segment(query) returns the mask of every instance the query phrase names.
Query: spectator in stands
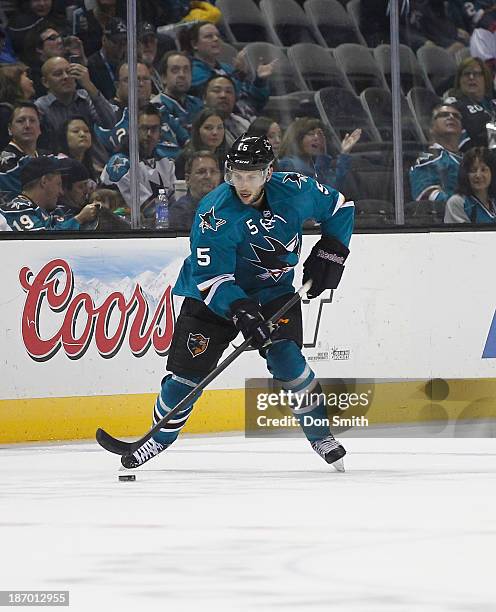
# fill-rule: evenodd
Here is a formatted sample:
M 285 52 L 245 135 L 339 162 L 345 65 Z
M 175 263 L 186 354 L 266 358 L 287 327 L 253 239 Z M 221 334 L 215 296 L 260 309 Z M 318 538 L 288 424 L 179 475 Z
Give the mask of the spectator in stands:
M 264 116 L 260 116 L 251 123 L 248 130 L 248 135 L 253 136 L 263 136 L 267 138 L 271 144 L 276 161 L 278 161 L 282 138 L 282 130 L 279 124 L 272 118 Z
M 417 35 L 424 36 L 431 43 L 444 48 L 453 56 L 469 44 L 470 36 L 466 30 L 457 26 L 449 16 L 447 4 L 444 0 L 415 0 L 411 5 L 409 20 L 410 30 L 417 30 Z
M 85 0 L 84 5 L 84 14 L 78 21 L 76 33 L 83 41 L 87 55 L 91 55 L 100 49 L 103 32 L 111 19 L 117 17 L 126 21 L 126 0 Z M 167 20 L 167 16 L 170 12 L 172 6 L 176 5 L 178 0 L 140 0 L 137 5 L 139 19 L 143 22 L 147 22 L 156 26 L 175 22 Z
M 101 47 L 102 41 L 103 33 L 110 20 L 117 17 L 126 21 L 126 0 L 95 0 L 92 4 L 92 8 L 87 8 L 85 2 L 83 6 L 83 15 L 77 19 L 75 34 L 82 40 L 84 46 L 85 52 L 88 57 L 94 53 L 98 52 Z
M 41 64 L 51 57 L 61 56 L 64 52 L 62 30 L 54 27 L 49 22 L 41 21 L 23 40 L 22 50 L 21 54 L 29 63 L 31 69 L 34 62 Z
M 138 116 L 139 144 L 139 163 L 138 174 L 140 187 L 139 202 L 146 226 L 151 224 L 155 213 L 155 203 L 159 189 L 165 189 L 170 205 L 174 202 L 175 183 L 174 164 L 159 148 L 161 132 L 161 117 L 159 109 L 150 103 L 139 110 Z M 124 150 L 112 156 L 107 163 L 101 175 L 101 184 L 107 186 L 116 186 L 129 207 L 131 207 L 131 197 L 129 172 L 130 164 L 128 151 Z
M 354 146 L 361 136 L 361 129 L 356 129 L 350 134 L 346 134 L 341 144 L 341 151 L 337 158 L 335 169 L 333 165 L 333 159 L 327 152 L 327 142 L 322 123 L 317 119 L 305 117 L 297 119 L 288 126 L 280 147 L 279 171 L 296 172 L 313 177 L 319 181 L 340 190 L 351 165 L 351 158 L 350 153 Z
M 127 137 L 129 121 L 128 112 L 129 71 L 127 63 L 122 63 L 118 70 L 119 81 L 116 85 L 116 97 L 111 101 L 116 115 L 115 125 L 110 129 L 102 129 L 100 125 L 96 129 L 97 136 L 109 152 L 114 152 L 119 150 L 122 138 Z M 160 138 L 161 148 L 171 159 L 175 158 L 180 152 L 180 147 L 184 145 L 189 138 L 188 133 L 168 111 L 166 107 L 161 106 L 160 110 L 162 122 L 162 126 Z M 151 77 L 149 68 L 142 62 L 137 63 L 137 73 L 138 87 L 137 91 L 139 108 L 143 108 L 150 104 L 151 88 Z
M 36 103 L 42 115 L 42 128 L 49 139 L 50 151 L 56 146 L 56 137 L 62 128 L 65 121 L 74 115 L 83 116 L 91 127 L 95 124 L 108 128 L 115 126 L 116 116 L 112 106 L 90 80 L 88 69 L 84 66 L 70 63 L 62 57 L 54 57 L 46 61 L 42 67 L 42 80 L 48 91 L 47 95 L 37 99 Z M 76 81 L 81 87 L 77 88 Z
M 481 59 L 486 62 L 494 76 L 496 72 L 496 6 L 493 0 L 477 0 L 473 2 L 463 2 L 463 6 L 457 10 L 464 12 L 465 21 L 470 21 L 473 28 L 470 40 L 470 55 Z M 459 4 L 463 0 L 457 0 Z
M 226 141 L 228 146 L 231 146 L 236 139 L 248 130 L 250 123 L 247 119 L 238 115 L 233 113 L 236 103 L 236 93 L 233 80 L 227 76 L 214 76 L 206 84 L 203 98 L 205 106 L 216 110 L 223 120 L 226 133 Z
M 448 52 L 455 54 L 469 43 L 469 33 L 462 27 L 457 27 L 448 14 L 448 8 L 443 0 L 401 0 L 399 4 L 400 14 L 399 34 L 400 42 L 409 46 L 415 51 L 425 44 L 434 44 L 445 48 Z M 389 8 L 390 0 L 361 0 L 360 5 L 360 30 L 371 48 L 383 43 L 390 43 Z
M 246 102 L 250 106 L 245 109 L 247 119 L 251 121 L 264 106 L 269 96 L 269 91 L 266 79 L 272 75 L 276 60 L 267 64 L 261 64 L 257 67 L 255 80 L 251 82 L 251 74 L 246 64 L 245 51 L 241 50 L 235 59 L 233 65 L 219 61 L 219 57 L 222 51 L 222 41 L 219 31 L 215 25 L 211 23 L 199 21 L 186 31 L 181 38 L 182 48 L 193 55 L 192 70 L 192 93 L 199 96 L 205 85 L 212 77 L 226 75 L 231 78 L 236 90 L 236 94 L 240 102 Z
M 131 212 L 119 191 L 117 189 L 99 188 L 92 192 L 89 199 L 90 203 L 98 203 L 101 205 L 101 209 L 104 209 L 126 221 L 129 226 L 130 216 Z
M 0 192 L 10 199 L 19 194 L 21 190 L 21 181 L 20 176 L 22 168 L 32 157 L 37 157 L 42 154 L 37 147 L 37 142 L 41 132 L 39 112 L 36 106 L 29 102 L 21 102 L 14 107 L 8 123 L 8 132 L 11 140 L 0 154 Z
M 141 59 L 149 68 L 152 81 L 152 94 L 155 95 L 163 91 L 162 81 L 157 66 L 159 59 L 159 45 L 155 26 L 151 23 L 147 22 L 143 22 L 138 27 L 138 54 Z
M 187 159 L 195 152 L 201 150 L 207 150 L 216 156 L 220 171 L 223 175 L 225 159 L 227 152 L 226 136 L 223 118 L 217 111 L 206 106 L 196 117 L 193 122 L 191 139 L 182 152 L 176 159 L 176 177 L 182 180 L 185 176 L 185 164 Z
M 427 152 L 421 154 L 414 165 L 410 170 L 410 180 L 412 196 L 416 200 L 427 200 L 445 202 L 454 192 L 457 184 L 459 168 L 462 156 L 459 151 L 460 136 L 462 131 L 461 122 L 462 115 L 455 106 L 443 103 L 434 107 L 432 114 L 430 132 L 432 143 Z
M 149 67 L 153 67 L 157 59 L 158 47 L 158 40 L 155 26 L 151 23 L 147 22 L 141 22 L 138 27 L 138 49 L 140 57 L 147 65 Z
M 170 209 L 169 223 L 171 229 L 179 230 L 189 232 L 199 203 L 202 198 L 220 184 L 221 180 L 221 174 L 218 163 L 217 157 L 209 150 L 200 150 L 192 153 L 187 159 L 185 167 L 185 177 L 188 190 L 186 194 L 179 199 Z
M 82 42 L 78 37 L 71 35 L 63 37 L 64 53 L 64 57 L 71 63 L 76 63 L 80 64 L 84 66 L 88 66 L 88 60 L 86 56 Z
M 10 64 L 17 63 L 18 59 L 12 47 L 11 41 L 4 25 L 0 25 L 0 64 Z
M 459 168 L 458 183 L 455 193 L 447 200 L 444 221 L 450 223 L 495 224 L 496 220 L 496 184 L 495 161 L 493 153 L 484 147 L 477 147 L 469 150 L 464 156 Z
M 68 171 L 62 175 L 63 196 L 59 198 L 59 202 L 63 202 L 63 206 L 70 212 L 67 216 L 72 217 L 78 214 L 88 202 L 90 194 L 95 184 L 91 179 L 86 167 L 78 161 L 73 159 L 68 159 L 63 162 L 67 164 Z
M 70 170 L 67 174 L 63 174 L 62 179 L 64 194 L 62 198 L 63 204 L 62 208 L 67 219 L 79 214 L 84 207 L 89 204 L 94 205 L 97 210 L 96 217 L 92 220 L 81 225 L 80 229 L 83 231 L 90 231 L 129 230 L 130 226 L 128 222 L 116 215 L 105 206 L 109 198 L 104 196 L 103 191 L 112 193 L 114 201 L 120 202 L 122 199 L 118 193 L 110 190 L 102 190 L 94 196 L 95 191 L 92 191 L 94 184 L 89 175 L 85 167 L 79 162 L 75 160 L 68 160 L 70 164 Z
M 10 139 L 7 127 L 12 111 L 16 104 L 26 101 L 32 100 L 34 96 L 34 89 L 32 80 L 29 77 L 28 68 L 25 64 L 19 63 L 0 66 L 0 151 L 6 146 Z
M 90 126 L 83 116 L 73 116 L 64 123 L 60 134 L 60 138 L 57 153 L 62 153 L 66 155 L 70 158 L 78 161 L 85 167 L 89 178 L 96 182 L 101 173 L 105 164 L 99 161 L 99 156 L 93 146 L 93 134 Z M 106 156 L 105 163 L 108 159 L 108 156 Z
M 40 97 L 46 94 L 46 89 L 42 81 L 42 65 L 49 59 L 53 57 L 64 57 L 65 51 L 61 29 L 60 31 L 44 21 L 29 32 L 25 39 L 23 52 L 21 56 L 25 62 L 29 67 L 31 77 L 33 81 L 35 90 L 35 96 Z
M 115 97 L 111 100 L 116 110 L 122 114 L 123 109 L 127 108 L 128 104 L 129 88 L 129 68 L 127 62 L 122 62 L 118 68 L 117 72 L 116 93 Z M 136 68 L 137 74 L 137 101 L 140 108 L 149 104 L 151 96 L 151 78 L 150 71 L 147 65 L 139 61 Z
M 98 214 L 97 218 L 90 228 L 99 231 L 128 231 L 131 229 L 130 220 L 130 212 L 128 208 L 129 214 L 127 217 L 119 212 L 114 212 L 109 203 L 118 211 L 118 207 L 114 205 L 114 202 L 123 202 L 122 198 L 118 192 L 110 189 L 100 189 L 94 191 L 90 196 L 90 204 L 96 204 L 98 208 Z
M 65 17 L 52 0 L 29 0 L 28 2 L 24 2 L 20 10 L 9 17 L 8 30 L 12 43 L 13 47 L 17 54 L 22 54 L 25 38 L 31 31 L 42 23 L 49 23 L 58 29 L 64 30 L 65 24 Z
M 111 18 L 107 23 L 103 31 L 102 44 L 101 49 L 93 54 L 88 59 L 88 68 L 91 80 L 104 96 L 107 100 L 113 98 L 116 94 L 117 69 L 125 57 L 127 41 L 127 27 L 125 22 L 119 18 Z
M 97 214 L 97 207 L 90 205 L 86 206 L 75 216 L 67 218 L 66 213 L 58 204 L 58 200 L 63 194 L 61 173 L 68 171 L 67 163 L 54 157 L 41 156 L 30 160 L 22 169 L 21 174 L 22 192 L 2 208 L 2 213 L 13 230 L 18 231 L 69 230 L 80 230 L 83 224 L 95 218 Z
M 481 28 L 491 32 L 494 31 L 496 22 L 496 7 L 493 0 L 474 0 L 472 3 L 465 0 L 451 0 L 448 4 L 448 13 L 452 21 L 459 27 L 471 33 L 477 28 Z
M 171 115 L 177 119 L 183 128 L 190 133 L 192 125 L 193 118 L 203 107 L 203 101 L 199 98 L 188 94 L 191 84 L 192 73 L 191 72 L 191 60 L 184 52 L 178 51 L 169 51 L 162 59 L 159 70 L 163 86 L 163 92 L 151 99 L 153 103 L 165 106 Z
M 457 107 L 462 116 L 462 126 L 463 130 L 459 149 L 463 152 L 473 147 L 487 146 L 488 142 L 486 125 L 492 118 L 496 110 L 496 105 L 493 96 L 492 75 L 486 64 L 479 58 L 468 57 L 459 64 L 456 75 L 454 88 L 446 93 L 444 101 Z

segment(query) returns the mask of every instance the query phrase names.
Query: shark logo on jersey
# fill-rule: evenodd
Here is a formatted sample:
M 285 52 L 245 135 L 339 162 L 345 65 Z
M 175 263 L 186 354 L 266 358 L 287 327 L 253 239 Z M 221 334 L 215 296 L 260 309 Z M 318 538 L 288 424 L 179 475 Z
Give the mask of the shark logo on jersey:
M 194 333 L 189 333 L 187 343 L 187 347 L 193 358 L 202 354 L 207 350 L 210 338 L 205 337 L 200 333 L 192 334 Z
M 265 270 L 264 274 L 257 275 L 260 279 L 265 280 L 270 278 L 276 282 L 286 273 L 293 269 L 298 262 L 300 247 L 300 242 L 297 234 L 287 245 L 274 238 L 269 236 L 264 236 L 264 238 L 269 244 L 271 248 L 265 249 L 255 244 L 249 243 L 257 258 L 256 260 L 248 260 L 255 266 Z
M 112 160 L 111 167 L 112 171 L 118 174 L 121 168 L 127 166 L 129 161 L 122 157 L 118 156 L 116 156 L 113 161 Z
M 200 214 L 201 221 L 199 226 L 202 232 L 202 234 L 208 229 L 215 231 L 221 226 L 226 223 L 226 220 L 219 218 L 215 217 L 214 206 L 210 210 L 203 214 Z
M 302 182 L 304 182 L 308 181 L 308 177 L 298 173 L 286 173 L 286 174 L 283 180 L 283 183 L 289 182 L 293 182 L 298 185 L 298 186 L 300 190 L 302 186 Z
M 6 163 L 12 160 L 16 159 L 16 157 L 15 153 L 7 151 L 3 151 L 0 155 L 0 162 L 1 164 Z

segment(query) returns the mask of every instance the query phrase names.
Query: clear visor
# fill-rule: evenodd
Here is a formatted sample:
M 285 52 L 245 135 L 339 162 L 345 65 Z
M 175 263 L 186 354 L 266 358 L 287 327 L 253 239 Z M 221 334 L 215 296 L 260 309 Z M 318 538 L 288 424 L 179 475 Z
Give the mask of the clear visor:
M 250 190 L 262 187 L 265 183 L 269 174 L 270 166 L 264 169 L 245 171 L 233 168 L 226 163 L 225 168 L 224 179 L 226 183 L 239 189 L 246 188 Z

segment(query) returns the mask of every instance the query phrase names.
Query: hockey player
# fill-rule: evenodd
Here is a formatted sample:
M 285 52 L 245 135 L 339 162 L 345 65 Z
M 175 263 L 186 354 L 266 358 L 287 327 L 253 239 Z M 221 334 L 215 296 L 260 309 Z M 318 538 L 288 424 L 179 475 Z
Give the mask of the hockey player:
M 234 142 L 225 163 L 225 182 L 203 198 L 194 219 L 190 238 L 191 255 L 185 260 L 173 292 L 185 297 L 177 322 L 167 364 L 168 374 L 164 379 L 154 407 L 154 425 L 179 403 L 215 367 L 223 352 L 240 331 L 252 344 L 266 361 L 269 372 L 285 388 L 307 399 L 322 391 L 302 353 L 301 309 L 299 303 L 287 312 L 283 323 L 274 332 L 266 321 L 294 294 L 293 279 L 300 252 L 303 222 L 311 217 L 321 223 L 322 235 L 304 263 L 304 282 L 311 278 L 313 283 L 307 297 L 314 298 L 327 289 L 336 289 L 343 271 L 353 226 L 354 204 L 337 191 L 302 174 L 273 172 L 272 165 L 274 158 L 270 142 L 264 137 L 243 135 Z M 136 451 L 121 458 L 124 468 L 136 468 L 163 451 L 175 441 L 193 409 L 193 402 L 188 405 Z M 345 449 L 333 436 L 328 427 L 308 425 L 302 428 L 314 450 L 329 463 L 339 461 L 345 454 Z M 298 419 L 300 415 L 322 419 L 327 416 L 325 406 L 311 401 L 292 411 Z

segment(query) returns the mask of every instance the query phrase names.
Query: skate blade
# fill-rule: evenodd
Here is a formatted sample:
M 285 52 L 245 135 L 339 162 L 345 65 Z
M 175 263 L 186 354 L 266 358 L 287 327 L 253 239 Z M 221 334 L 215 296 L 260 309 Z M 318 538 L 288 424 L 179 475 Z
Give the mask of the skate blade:
M 331 464 L 331 465 L 336 471 L 340 473 L 344 473 L 345 472 L 345 468 L 343 459 L 341 458 Z

